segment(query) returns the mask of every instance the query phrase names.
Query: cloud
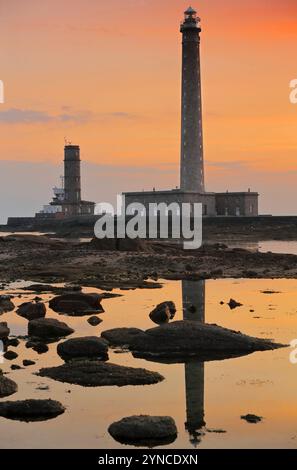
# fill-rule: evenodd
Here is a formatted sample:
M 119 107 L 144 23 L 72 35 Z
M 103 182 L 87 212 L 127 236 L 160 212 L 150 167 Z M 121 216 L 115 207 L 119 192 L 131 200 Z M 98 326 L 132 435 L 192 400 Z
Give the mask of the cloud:
M 63 112 L 59 114 L 51 114 L 45 111 L 41 111 L 30 109 L 11 108 L 0 112 L 0 124 L 41 124 L 52 122 L 69 122 L 82 124 L 93 121 L 116 119 L 135 119 L 137 116 L 126 112 L 120 111 L 108 113 L 94 113 L 90 111 L 71 111 L 71 107 L 63 106 L 62 109 Z
M 206 161 L 206 165 L 209 167 L 223 168 L 232 169 L 238 169 L 245 168 L 249 166 L 249 162 L 242 160 L 236 160 L 234 161 Z
M 25 110 L 14 108 L 12 108 L 7 110 L 0 112 L 0 123 L 10 124 L 27 123 L 36 123 L 34 122 L 44 123 L 50 121 L 51 117 L 47 113 L 40 111 L 29 110 Z

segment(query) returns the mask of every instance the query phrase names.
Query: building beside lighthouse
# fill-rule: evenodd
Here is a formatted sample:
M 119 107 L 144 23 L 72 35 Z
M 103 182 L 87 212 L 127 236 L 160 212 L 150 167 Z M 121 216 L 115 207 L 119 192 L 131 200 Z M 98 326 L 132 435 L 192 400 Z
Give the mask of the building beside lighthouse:
M 217 193 L 205 191 L 204 167 L 203 122 L 200 55 L 200 36 L 201 30 L 200 19 L 194 9 L 190 7 L 184 13 L 184 18 L 180 28 L 182 35 L 182 86 L 181 109 L 181 149 L 180 172 L 180 188 L 171 190 L 132 192 L 124 193 L 126 205 L 140 203 L 146 207 L 148 214 L 149 204 L 172 203 L 202 203 L 204 216 L 258 216 L 258 202 L 259 194 L 255 192 L 235 192 Z
M 95 206 L 95 202 L 85 201 L 81 199 L 81 170 L 80 147 L 76 145 L 65 145 L 64 150 L 64 174 L 61 187 L 57 187 L 53 188 L 54 195 L 52 201 L 47 205 L 43 206 L 43 210 L 36 214 L 36 218 L 62 218 L 74 216 L 94 215 Z

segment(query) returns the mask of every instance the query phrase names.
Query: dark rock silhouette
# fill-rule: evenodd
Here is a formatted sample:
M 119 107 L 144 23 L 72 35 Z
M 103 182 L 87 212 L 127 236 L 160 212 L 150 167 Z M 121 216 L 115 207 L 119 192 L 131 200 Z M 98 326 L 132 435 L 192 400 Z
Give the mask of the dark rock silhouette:
M 115 440 L 123 444 L 139 446 L 153 447 L 161 445 L 166 445 L 173 442 L 177 436 L 177 428 L 174 420 L 170 417 L 144 416 L 134 416 L 130 417 L 127 417 L 109 426 L 108 431 Z
M 28 422 L 33 421 L 43 421 L 48 420 L 54 418 L 63 413 L 64 413 L 65 409 L 63 405 L 60 402 L 52 400 L 32 400 L 15 401 L 11 402 L 9 401 L 0 403 L 0 416 L 10 419 L 15 420 Z
M 45 319 L 47 318 L 38 319 L 29 321 L 28 328 L 28 334 L 30 337 L 39 338 L 45 340 L 49 340 L 61 338 L 71 334 L 75 331 L 67 325 L 67 324 L 51 318 Z
M 102 360 L 108 360 L 108 343 L 104 339 L 96 337 L 84 337 L 82 338 L 76 338 L 70 339 L 58 344 L 57 351 L 59 356 L 64 360 L 70 360 L 76 358 L 94 358 Z
M 1 398 L 12 395 L 13 394 L 17 392 L 18 388 L 17 384 L 12 380 L 6 377 L 2 374 L 2 371 L 0 371 L 0 398 Z
M 50 300 L 49 305 L 51 309 L 58 313 L 63 313 L 74 316 L 78 316 L 89 315 L 95 313 L 103 313 L 104 311 L 101 305 L 102 296 L 96 293 L 92 294 L 74 293 L 70 294 L 65 294 L 54 298 Z
M 45 317 L 46 313 L 46 307 L 44 303 L 39 302 L 33 303 L 35 302 L 27 302 L 20 305 L 16 312 L 18 315 L 29 320 L 32 320 Z
M 58 381 L 90 387 L 104 386 L 146 385 L 155 384 L 165 379 L 158 373 L 149 371 L 145 369 L 126 367 L 94 360 L 85 360 L 81 361 L 75 360 L 76 361 L 69 362 L 57 367 L 43 368 L 36 374 L 42 377 L 48 377 Z

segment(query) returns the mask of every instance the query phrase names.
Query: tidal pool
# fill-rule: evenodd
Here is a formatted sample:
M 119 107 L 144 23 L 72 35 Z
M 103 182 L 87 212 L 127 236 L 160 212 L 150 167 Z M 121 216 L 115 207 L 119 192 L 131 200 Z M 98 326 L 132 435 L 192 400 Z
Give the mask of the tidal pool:
M 35 398 L 51 398 L 59 401 L 68 408 L 64 414 L 51 421 L 35 423 L 24 423 L 0 418 L 1 448 L 86 448 L 109 449 L 123 447 L 107 433 L 108 425 L 126 416 L 142 414 L 171 416 L 176 422 L 178 429 L 178 439 L 163 448 L 297 448 L 297 408 L 296 404 L 297 366 L 290 362 L 291 348 L 256 353 L 240 358 L 205 363 L 193 362 L 186 364 L 162 364 L 136 359 L 129 353 L 110 352 L 110 361 L 117 364 L 144 368 L 161 373 L 166 378 L 163 382 L 151 386 L 86 388 L 61 383 L 34 375 L 41 367 L 58 365 L 63 362 L 56 353 L 57 343 L 51 344 L 48 353 L 41 355 L 25 347 L 25 340 L 16 348 L 10 347 L 20 355 L 13 361 L 4 360 L 0 367 L 19 385 L 19 392 L 1 401 Z M 262 338 L 272 338 L 279 342 L 288 344 L 297 337 L 297 280 L 225 280 L 163 282 L 163 289 L 125 291 L 113 290 L 123 296 L 102 301 L 105 312 L 99 316 L 104 320 L 98 327 L 88 325 L 87 317 L 74 318 L 56 314 L 48 308 L 47 316 L 60 319 L 76 330 L 73 336 L 100 335 L 101 331 L 117 327 L 135 327 L 146 329 L 154 326 L 149 317 L 150 311 L 160 302 L 173 300 L 177 307 L 176 321 L 185 318 L 216 324 Z M 18 316 L 14 311 L 0 316 L 0 321 L 7 321 L 13 335 L 26 335 L 28 321 Z M 22 292 L 22 298 L 15 298 L 13 302 L 17 305 L 36 297 L 28 292 L 20 291 L 21 283 L 17 283 L 4 292 Z M 37 364 L 22 370 L 10 371 L 11 363 L 22 365 L 22 359 L 33 359 Z M 250 413 L 263 417 L 262 423 L 250 424 L 240 418 Z M 234 310 L 220 301 L 228 302 L 232 297 L 244 305 Z M 193 304 L 196 308 L 196 313 L 190 313 L 188 309 Z M 54 295 L 41 295 L 45 302 Z M 83 292 L 96 292 L 88 288 Z

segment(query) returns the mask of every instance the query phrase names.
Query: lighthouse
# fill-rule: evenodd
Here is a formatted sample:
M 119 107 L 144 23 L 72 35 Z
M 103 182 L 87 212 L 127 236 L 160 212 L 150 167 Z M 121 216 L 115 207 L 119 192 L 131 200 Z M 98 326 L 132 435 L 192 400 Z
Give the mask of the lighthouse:
M 200 32 L 201 34 L 200 19 L 193 8 L 189 7 L 184 13 L 184 21 L 182 22 L 180 30 L 182 34 L 182 114 L 181 137 L 181 164 L 180 169 L 181 173 L 180 182 L 181 190 L 187 192 L 196 192 L 201 193 L 205 192 L 204 181 L 203 135 L 202 122 L 201 74 L 200 67 Z

